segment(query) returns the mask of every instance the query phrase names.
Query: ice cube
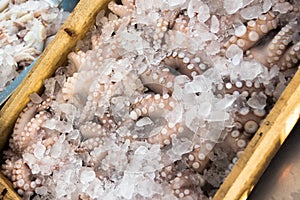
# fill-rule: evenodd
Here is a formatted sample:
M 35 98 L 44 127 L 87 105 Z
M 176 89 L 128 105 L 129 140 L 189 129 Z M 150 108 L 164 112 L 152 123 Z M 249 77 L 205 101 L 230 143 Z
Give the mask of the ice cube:
M 224 0 L 224 8 L 228 14 L 233 14 L 239 10 L 239 9 L 243 7 L 243 1 L 237 0 Z
M 218 110 L 225 110 L 233 104 L 237 98 L 237 96 L 231 95 L 226 95 L 225 97 L 221 99 L 215 104 L 214 108 Z
M 275 5 L 273 7 L 273 11 L 277 11 L 284 14 L 293 9 L 293 6 L 288 2 L 277 2 L 279 3 L 275 3 Z
M 272 0 L 264 0 L 263 3 L 263 8 L 262 6 L 263 12 L 264 13 L 268 12 L 271 8 L 273 4 Z
M 211 18 L 211 22 L 210 31 L 213 33 L 217 33 L 219 30 L 219 24 L 220 26 L 218 18 L 214 15 L 213 14 Z
M 243 70 L 240 70 L 240 79 L 243 80 L 254 80 L 259 75 L 264 72 L 264 68 L 263 67 L 260 63 L 253 61 L 242 61 L 240 68 Z
M 261 93 L 257 93 L 259 94 L 252 95 L 247 102 L 247 103 L 251 108 L 261 110 L 262 108 L 263 110 L 266 105 L 267 98 L 265 94 Z
M 34 149 L 34 156 L 39 159 L 40 159 L 44 157 L 45 150 L 46 152 L 46 147 L 42 144 L 41 143 L 37 143 Z
M 253 6 L 249 6 L 241 10 L 240 13 L 243 18 L 247 20 L 250 20 L 256 18 L 262 14 L 263 12 L 262 7 L 260 6 L 255 5 Z
M 184 90 L 185 90 L 187 94 L 194 93 L 202 92 L 206 92 L 210 91 L 212 87 L 211 82 L 211 81 L 202 75 L 198 75 L 200 76 L 195 76 L 192 82 L 186 83 L 185 86 Z
M 123 177 L 119 185 L 117 185 L 116 190 L 116 195 L 119 197 L 126 199 L 133 199 L 133 196 L 135 192 L 135 184 L 137 183 L 136 180 L 136 176 L 135 174 L 127 173 L 125 172 Z
M 142 127 L 148 125 L 153 124 L 153 121 L 148 117 L 144 117 L 142 118 L 136 122 L 136 124 L 138 127 Z
M 197 17 L 200 22 L 206 22 L 210 17 L 210 12 L 209 7 L 205 4 L 200 4 L 200 6 L 198 8 L 198 13 Z
M 47 195 L 48 189 L 48 187 L 44 186 L 40 186 L 42 187 L 37 187 L 35 190 L 35 192 L 39 195 Z
M 31 93 L 33 94 L 29 94 L 31 95 L 29 96 L 31 100 L 34 104 L 39 104 L 44 100 L 36 93 Z
M 231 59 L 232 63 L 232 64 L 237 65 L 240 63 L 243 57 L 243 50 L 236 45 L 235 44 L 231 44 L 233 45 L 230 45 L 228 49 L 226 51 L 226 57 L 230 59 Z
M 80 174 L 80 182 L 83 184 L 87 184 L 95 179 L 96 177 L 95 171 L 92 168 L 88 167 L 83 167 L 82 169 L 81 167 Z
M 192 141 L 191 141 L 186 138 L 181 138 L 179 139 L 175 137 L 173 138 L 172 139 L 172 148 L 175 153 L 180 156 L 188 152 L 191 152 L 193 148 L 193 144 Z
M 169 0 L 168 3 L 169 1 L 169 6 L 172 7 L 176 7 L 180 6 L 184 4 L 186 0 Z

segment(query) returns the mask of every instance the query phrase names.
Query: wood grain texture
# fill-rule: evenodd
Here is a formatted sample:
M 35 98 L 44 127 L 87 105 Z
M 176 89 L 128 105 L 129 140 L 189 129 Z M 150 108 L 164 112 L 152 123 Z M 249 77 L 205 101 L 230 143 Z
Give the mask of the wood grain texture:
M 299 68 L 294 77 L 282 94 L 277 102 L 247 147 L 244 153 L 238 161 L 212 200 L 233 200 L 246 199 L 257 182 L 284 141 L 287 137 L 298 120 L 300 115 L 300 70 Z
M 1 172 L 0 175 L 0 199 L 3 200 L 21 200 L 21 198 L 17 195 L 12 186 L 12 185 L 8 179 L 7 180 Z

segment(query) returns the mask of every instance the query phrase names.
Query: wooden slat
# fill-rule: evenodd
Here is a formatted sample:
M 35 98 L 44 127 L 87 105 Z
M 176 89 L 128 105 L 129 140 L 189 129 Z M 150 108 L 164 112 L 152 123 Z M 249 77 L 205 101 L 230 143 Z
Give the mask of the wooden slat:
M 3 200 L 21 200 L 21 199 L 16 193 L 13 188 L 11 183 L 4 177 L 2 173 L 0 173 L 0 199 Z
M 53 40 L 47 47 L 31 71 L 16 90 L 0 111 L 0 149 L 2 149 L 12 131 L 15 122 L 19 114 L 29 101 L 29 95 L 35 92 L 40 92 L 43 87 L 43 80 L 52 76 L 56 69 L 64 63 L 67 55 L 74 47 L 79 39 L 83 38 L 90 27 L 94 23 L 97 13 L 106 6 L 109 0 L 81 0 L 65 22 L 63 26 L 58 32 Z
M 245 151 L 233 168 L 231 172 L 215 195 L 213 200 L 233 200 L 246 199 L 255 185 L 286 138 L 287 137 L 298 120 L 300 115 L 300 69 L 298 69 L 297 73 L 284 91 L 279 99 L 247 147 Z

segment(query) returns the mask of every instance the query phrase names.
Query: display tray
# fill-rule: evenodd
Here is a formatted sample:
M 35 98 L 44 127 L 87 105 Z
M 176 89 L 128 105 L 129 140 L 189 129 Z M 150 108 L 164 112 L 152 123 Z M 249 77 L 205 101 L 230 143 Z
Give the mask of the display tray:
M 258 130 L 242 155 L 222 185 L 213 198 L 215 200 L 223 200 L 246 199 L 275 154 L 278 150 L 298 120 L 300 113 L 300 71 L 299 69 L 279 99 Z M 68 54 L 74 47 L 79 39 L 83 38 L 89 28 L 94 22 L 97 13 L 106 6 L 109 0 L 81 0 L 55 37 L 47 47 L 25 79 L 2 108 L 0 114 L 0 148 L 4 147 L 13 129 L 15 121 L 22 110 L 30 100 L 29 95 L 33 93 L 40 93 L 43 89 L 43 80 L 52 76 L 57 68 L 65 62 Z M 21 199 L 12 187 L 12 185 L 4 176 L 0 174 L 0 199 Z

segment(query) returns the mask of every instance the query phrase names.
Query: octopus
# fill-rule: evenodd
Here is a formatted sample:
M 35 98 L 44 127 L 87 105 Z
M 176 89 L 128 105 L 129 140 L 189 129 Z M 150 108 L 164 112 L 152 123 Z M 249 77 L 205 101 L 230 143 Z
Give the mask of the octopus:
M 210 20 L 203 20 L 198 12 L 191 14 L 190 9 L 194 6 L 192 0 L 188 9 L 166 9 L 147 26 L 140 22 L 136 14 L 137 2 L 124 0 L 121 5 L 113 1 L 107 5 L 111 12 L 110 21 L 103 19 L 98 27 L 100 34 L 95 29 L 91 38 L 90 50 L 69 53 L 69 64 L 65 69 L 73 75 L 67 75 L 60 89 L 51 94 L 39 104 L 29 103 L 18 119 L 11 139 L 5 162 L 2 166 L 4 174 L 9 177 L 20 195 L 29 196 L 35 194 L 35 189 L 47 182 L 37 173 L 33 173 L 29 159 L 24 159 L 24 155 L 34 154 L 38 157 L 37 147 L 51 150 L 60 140 L 63 132 L 46 125 L 51 120 L 59 124 L 72 123 L 71 131 L 75 136 L 65 140 L 73 147 L 73 154 L 80 158 L 85 167 L 91 167 L 98 178 L 104 183 L 113 183 L 116 176 L 124 176 L 125 168 L 114 159 L 120 158 L 122 162 L 130 164 L 136 158 L 139 147 L 150 150 L 157 147 L 160 152 L 163 165 L 155 168 L 152 182 L 166 186 L 172 192 L 173 198 L 209 199 L 221 184 L 241 155 L 278 97 L 274 88 L 283 86 L 280 81 L 298 66 L 300 57 L 299 23 L 300 15 L 298 6 L 291 4 L 289 12 L 283 14 L 275 10 L 276 3 L 268 11 L 250 20 L 242 20 L 243 24 L 233 30 L 230 25 L 218 27 L 218 21 L 231 21 L 239 15 L 238 13 L 224 17 L 215 13 Z M 270 78 L 264 81 L 260 75 L 254 76 L 240 72 L 213 74 L 216 67 L 250 70 L 249 66 L 257 66 L 261 73 L 268 72 Z M 153 52 L 151 59 L 139 52 L 139 47 L 134 46 L 139 39 L 151 46 L 152 50 L 145 49 L 143 53 Z M 132 46 L 126 47 L 117 44 L 123 37 L 119 32 L 127 35 Z M 229 54 L 234 49 L 243 55 L 234 65 Z M 59 163 L 69 161 L 64 157 L 51 166 L 50 174 L 63 167 Z M 202 37 L 196 30 L 203 30 L 206 37 L 198 44 L 194 44 L 192 39 Z M 174 38 L 179 38 L 189 43 L 185 48 L 174 43 Z M 91 199 L 89 194 L 82 192 L 78 198 Z M 215 43 L 220 49 L 200 50 L 210 48 Z M 216 76 L 212 81 L 208 81 L 207 77 Z M 217 123 L 222 124 L 222 128 L 215 127 Z M 133 35 L 133 31 L 138 31 L 139 35 Z M 221 115 L 222 121 L 215 120 Z M 124 25 L 129 27 L 124 33 Z M 207 113 L 208 109 L 217 113 Z M 92 68 L 100 64 L 101 68 Z M 201 88 L 194 86 L 201 83 Z M 107 146 L 113 147 L 112 152 Z M 208 104 L 208 100 L 215 103 Z M 76 140 L 76 133 L 80 133 Z M 77 110 L 81 115 L 76 115 Z

